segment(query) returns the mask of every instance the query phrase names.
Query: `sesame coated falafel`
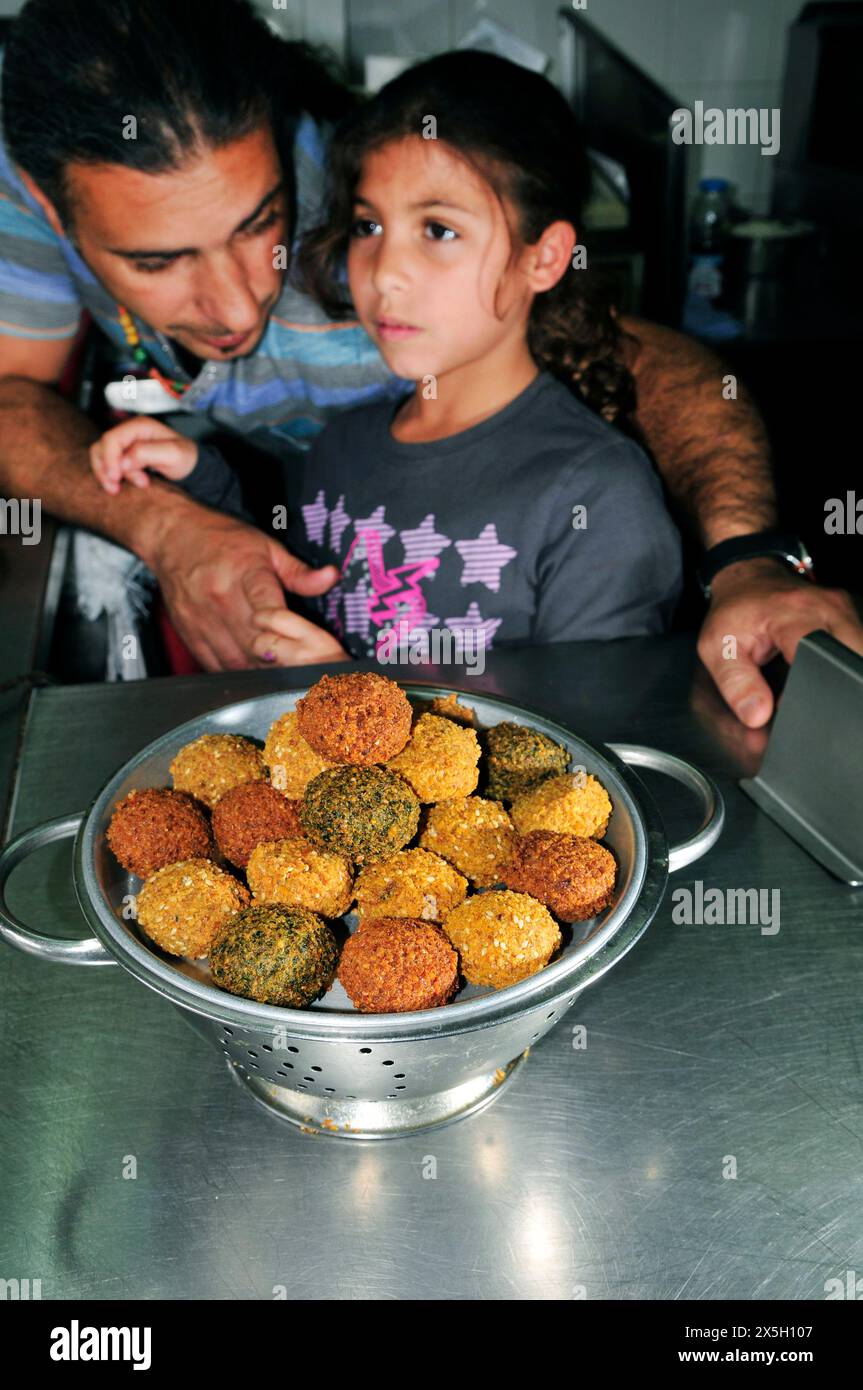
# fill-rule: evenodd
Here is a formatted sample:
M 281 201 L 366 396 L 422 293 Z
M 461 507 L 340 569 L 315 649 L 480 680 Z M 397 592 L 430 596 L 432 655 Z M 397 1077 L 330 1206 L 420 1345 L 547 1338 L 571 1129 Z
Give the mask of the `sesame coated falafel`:
M 308 782 L 321 771 L 333 765 L 314 751 L 299 732 L 297 711 L 291 710 L 276 719 L 268 731 L 263 754 L 264 761 L 269 770 L 271 784 L 287 798 L 300 799 Z
M 115 807 L 107 832 L 108 845 L 123 868 L 143 879 L 167 864 L 188 859 L 211 858 L 214 848 L 212 832 L 206 814 L 190 795 L 167 788 L 148 788 L 132 791 Z
M 304 836 L 280 839 L 271 843 L 259 843 L 250 856 L 246 869 L 247 881 L 257 903 L 277 903 L 306 908 L 325 917 L 337 917 L 347 912 L 353 900 L 353 880 L 349 863 L 341 856 L 314 846 Z
M 451 719 L 432 714 L 422 714 L 414 726 L 410 738 L 402 751 L 388 762 L 388 766 L 401 774 L 413 789 L 421 802 L 432 803 L 455 797 L 465 797 L 475 789 L 479 777 L 478 762 L 481 750 L 477 737 L 473 730 L 461 726 Z
M 489 887 L 501 881 L 501 869 L 510 857 L 516 834 L 512 821 L 501 803 L 476 796 L 446 800 L 430 807 L 419 841 L 420 846 L 441 856 L 468 878 L 474 887 Z
M 342 766 L 320 772 L 307 786 L 301 806 L 300 817 L 304 832 L 312 842 L 354 861 L 362 862 L 392 853 L 406 845 L 416 831 L 419 819 L 419 803 L 413 791 L 396 772 L 376 767 Z
M 370 921 L 345 943 L 338 969 L 338 978 L 355 1007 L 362 1012 L 385 1013 L 431 1009 L 445 1005 L 455 992 L 458 982 L 458 956 L 439 927 L 426 921 L 389 917 Z
M 205 734 L 185 746 L 177 753 L 170 766 L 175 789 L 187 792 L 212 809 L 225 792 L 238 785 L 265 778 L 265 769 L 261 752 L 250 739 L 235 734 Z
M 612 903 L 617 865 L 611 853 L 591 838 L 544 830 L 533 830 L 516 841 L 511 860 L 503 869 L 502 880 L 508 888 L 527 893 L 546 905 L 560 919 L 567 922 L 588 920 Z
M 543 829 L 600 839 L 604 836 L 612 810 L 612 804 L 604 786 L 591 774 L 578 773 L 547 778 L 530 790 L 516 798 L 510 809 L 511 818 L 518 832 L 523 835 L 534 829 Z
M 356 880 L 355 889 L 358 916 L 361 922 L 384 916 L 410 918 L 438 922 L 465 898 L 468 881 L 438 855 L 415 848 L 397 852 L 364 868 Z
M 267 782 L 255 781 L 241 784 L 225 793 L 213 809 L 212 824 L 218 849 L 237 868 L 245 869 L 251 852 L 262 842 L 279 840 L 299 833 L 298 803 L 289 801 Z
M 472 984 L 503 988 L 535 974 L 545 966 L 562 941 L 559 927 L 545 907 L 527 894 L 503 890 L 494 890 L 470 897 L 444 919 L 443 930 L 458 952 L 464 977 Z
M 197 958 L 207 955 L 220 932 L 233 916 L 249 903 L 250 895 L 246 887 L 230 874 L 206 859 L 192 859 L 170 864 L 158 870 L 147 879 L 137 896 L 136 904 L 137 922 L 151 939 L 165 951 L 173 955 Z
M 546 778 L 566 772 L 570 761 L 570 752 L 544 734 L 532 728 L 509 721 L 505 721 L 487 730 L 486 738 L 488 783 L 487 790 L 489 798 L 510 802 Z
M 400 752 L 409 738 L 412 718 L 411 706 L 405 694 L 395 682 L 373 672 L 356 672 L 332 677 L 324 675 L 297 704 L 299 732 L 319 755 L 335 762 L 362 765 L 372 765 L 385 762 Z
M 311 911 L 302 908 L 268 904 L 252 906 L 237 914 L 221 934 L 210 953 L 209 962 L 213 982 L 226 991 L 270 1005 L 293 1008 L 305 1008 L 332 985 L 338 961 L 338 947 L 331 928 Z

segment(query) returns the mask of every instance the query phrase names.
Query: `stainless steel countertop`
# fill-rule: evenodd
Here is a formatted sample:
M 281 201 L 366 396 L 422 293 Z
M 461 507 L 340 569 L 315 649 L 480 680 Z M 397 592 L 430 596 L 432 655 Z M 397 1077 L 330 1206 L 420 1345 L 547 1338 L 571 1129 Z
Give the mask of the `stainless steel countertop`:
M 863 1268 L 859 1026 L 863 977 L 863 898 L 815 864 L 738 790 L 736 780 L 757 770 L 765 738 L 736 726 L 696 663 L 693 638 L 677 637 L 494 652 L 482 678 L 436 668 L 392 668 L 390 674 L 492 691 L 541 710 L 590 740 L 645 742 L 688 758 L 716 777 L 726 799 L 727 827 L 719 844 L 705 859 L 673 876 L 658 916 L 638 946 L 538 1044 L 512 1085 L 482 1114 L 418 1138 L 350 1145 L 301 1134 L 258 1108 L 231 1081 L 220 1058 L 166 1003 L 121 971 L 49 965 L 0 945 L 4 1062 L 0 1083 L 3 1182 L 0 1186 L 0 1277 L 42 1279 L 42 1298 L 272 1299 L 278 1285 L 292 1298 L 405 1298 L 824 1299 L 824 1281 Z M 204 709 L 317 678 L 318 668 L 37 690 L 31 697 L 13 809 L 13 831 L 84 807 L 118 765 L 156 735 Z M 73 935 L 77 921 L 68 844 L 51 847 L 17 870 L 10 894 L 12 908 L 38 929 Z M 781 930 L 765 936 L 756 925 L 674 925 L 670 892 L 697 880 L 707 887 L 781 889 Z M 693 829 L 694 806 L 673 785 L 646 774 L 674 839 Z M 587 1049 L 574 1050 L 572 1028 L 587 1026 Z

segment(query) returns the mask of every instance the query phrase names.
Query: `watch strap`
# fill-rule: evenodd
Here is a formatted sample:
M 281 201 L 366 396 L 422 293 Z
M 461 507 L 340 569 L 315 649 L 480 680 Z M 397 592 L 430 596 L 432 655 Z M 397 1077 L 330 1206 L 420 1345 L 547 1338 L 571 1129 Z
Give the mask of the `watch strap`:
M 792 533 L 773 529 L 731 538 L 711 547 L 704 555 L 697 571 L 698 579 L 705 597 L 710 598 L 712 581 L 718 573 L 729 565 L 744 560 L 763 557 L 772 557 L 783 561 L 800 576 L 813 577 L 813 561 L 804 543 Z

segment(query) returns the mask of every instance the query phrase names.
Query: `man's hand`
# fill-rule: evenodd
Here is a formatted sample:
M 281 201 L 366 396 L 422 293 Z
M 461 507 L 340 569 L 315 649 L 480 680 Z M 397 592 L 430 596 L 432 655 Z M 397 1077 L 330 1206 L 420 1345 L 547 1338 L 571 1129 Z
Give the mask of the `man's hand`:
M 172 620 L 180 636 L 200 664 L 207 670 L 241 669 L 261 664 L 254 642 L 262 633 L 252 620 L 256 610 L 279 610 L 286 630 L 290 628 L 292 664 L 314 664 L 339 659 L 340 646 L 327 632 L 286 609 L 284 590 L 309 597 L 326 592 L 339 578 L 335 565 L 314 570 L 263 533 L 234 518 L 207 509 L 177 495 L 163 525 L 157 529 L 151 544 L 140 553 L 157 577 Z
M 817 629 L 824 629 L 845 645 L 863 656 L 863 627 L 850 596 L 843 591 L 820 587 L 804 578 L 796 578 L 782 562 L 765 557 L 733 564 L 720 571 L 712 582 L 712 599 L 699 636 L 698 653 L 728 705 L 744 724 L 753 729 L 763 726 L 773 715 L 774 695 L 759 669 L 779 653 L 790 666 L 800 638 Z

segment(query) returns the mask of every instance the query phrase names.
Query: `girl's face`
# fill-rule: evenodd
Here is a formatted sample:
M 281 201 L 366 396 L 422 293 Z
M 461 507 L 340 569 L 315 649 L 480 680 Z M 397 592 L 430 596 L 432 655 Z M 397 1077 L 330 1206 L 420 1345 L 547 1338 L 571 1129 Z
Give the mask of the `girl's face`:
M 348 275 L 353 300 L 360 320 L 395 374 L 418 381 L 427 375 L 439 376 L 486 357 L 508 343 L 523 343 L 533 292 L 522 266 L 523 252 L 513 254 L 511 240 L 499 199 L 482 178 L 441 141 L 411 136 L 390 143 L 365 158 L 355 200 L 353 225 L 348 252 Z

